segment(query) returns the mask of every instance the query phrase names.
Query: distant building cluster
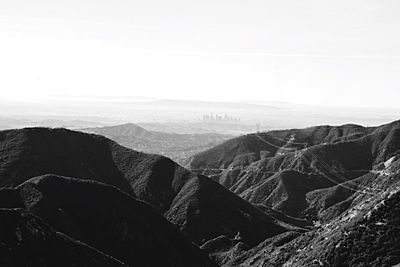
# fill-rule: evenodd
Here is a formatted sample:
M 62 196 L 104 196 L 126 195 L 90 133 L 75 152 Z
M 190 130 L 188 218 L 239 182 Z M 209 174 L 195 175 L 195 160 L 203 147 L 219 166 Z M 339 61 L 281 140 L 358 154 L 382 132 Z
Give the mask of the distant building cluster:
M 231 122 L 229 123 L 236 122 L 240 122 L 240 118 L 235 117 L 231 116 L 226 115 L 228 114 L 222 115 L 220 115 L 211 113 L 210 115 L 205 114 L 204 116 L 203 114 L 203 122 Z

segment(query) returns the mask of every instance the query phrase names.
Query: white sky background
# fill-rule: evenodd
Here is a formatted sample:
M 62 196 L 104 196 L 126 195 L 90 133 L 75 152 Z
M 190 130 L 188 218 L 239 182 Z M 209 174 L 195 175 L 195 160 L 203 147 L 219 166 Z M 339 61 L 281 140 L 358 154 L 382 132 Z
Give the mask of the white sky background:
M 164 98 L 227 101 L 247 100 L 284 101 L 303 104 L 346 106 L 398 107 L 400 91 L 400 0 L 338 0 L 332 1 L 310 0 L 301 1 L 293 0 L 268 1 L 264 0 L 205 0 L 201 1 L 175 0 L 166 1 L 160 0 L 0 0 L 0 98 L 11 100 L 42 100 L 49 96 L 138 96 Z

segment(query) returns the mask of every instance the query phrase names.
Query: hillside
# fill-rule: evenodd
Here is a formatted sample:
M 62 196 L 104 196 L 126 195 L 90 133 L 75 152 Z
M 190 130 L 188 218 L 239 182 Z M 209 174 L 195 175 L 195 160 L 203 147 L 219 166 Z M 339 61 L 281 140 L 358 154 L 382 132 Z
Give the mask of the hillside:
M 186 159 L 200 152 L 208 149 L 232 137 L 233 136 L 214 133 L 188 134 L 167 133 L 155 131 L 149 131 L 133 123 L 120 125 L 103 127 L 81 129 L 85 132 L 99 134 L 107 137 L 126 147 L 147 153 L 164 155 L 179 163 L 184 165 L 186 163 Z
M 285 153 L 289 151 L 300 150 L 308 147 L 325 143 L 335 143 L 345 141 L 354 140 L 372 132 L 375 128 L 367 128 L 357 125 L 348 124 L 341 126 L 319 126 L 301 129 L 280 130 L 250 134 L 231 139 L 219 145 L 208 150 L 193 156 L 190 163 L 190 167 L 194 169 L 219 168 L 226 168 L 235 162 L 239 156 L 253 154 L 256 161 L 262 158 L 275 156 L 281 153 Z
M 357 125 L 329 126 L 321 126 L 303 129 L 275 131 L 248 135 L 230 140 L 214 148 L 193 157 L 191 163 L 192 169 L 200 173 L 208 174 L 227 188 L 252 203 L 262 204 L 296 217 L 318 220 L 322 219 L 323 213 L 330 205 L 320 205 L 327 194 L 334 192 L 336 201 L 342 199 L 341 195 L 351 195 L 354 191 L 365 189 L 360 183 L 384 167 L 385 163 L 395 160 L 400 150 L 400 123 L 397 121 L 380 127 L 366 128 Z
M 257 244 L 266 238 L 286 231 L 285 227 L 279 226 L 272 217 L 268 216 L 241 198 L 234 196 L 227 190 L 210 179 L 200 175 L 197 179 L 193 179 L 188 182 L 174 200 L 169 211 L 166 213 L 166 217 L 175 224 L 180 226 L 182 231 L 189 236 L 197 243 L 201 244 L 209 240 L 222 235 L 232 238 L 239 235 L 244 243 L 253 246 Z
M 126 266 L 125 264 L 81 242 L 75 240 L 61 233 L 54 230 L 39 218 L 21 209 L 6 209 L 0 208 L 0 255 L 0 266 L 98 266 Z
M 249 250 L 232 250 L 227 253 L 218 255 L 218 261 L 224 262 L 223 266 L 253 266 L 257 267 L 266 266 L 291 266 L 295 267 L 306 266 L 395 266 L 400 263 L 399 229 L 400 185 L 399 167 L 386 169 L 386 173 L 367 181 L 363 185 L 382 190 L 380 194 L 373 195 L 357 192 L 345 201 L 351 204 L 327 223 L 317 224 L 314 229 L 301 235 L 294 233 L 286 233 L 267 239 L 256 247 Z
M 179 230 L 158 214 L 148 205 L 133 198 L 114 187 L 91 181 L 87 181 L 51 175 L 46 175 L 31 179 L 20 185 L 16 189 L 0 190 L 0 198 L 13 201 L 15 203 L 2 203 L 3 208 L 22 209 L 39 217 L 58 231 L 68 236 L 72 240 L 78 240 L 131 266 L 214 266 L 203 253 L 182 235 Z M 22 253 L 27 253 L 27 248 L 20 248 Z M 49 245 L 48 240 L 41 240 L 45 245 Z M 23 228 L 30 225 L 22 223 Z M 46 227 L 43 234 L 46 234 Z
M 281 176 L 277 184 L 273 185 L 275 200 L 281 200 L 284 205 L 279 204 L 273 208 L 280 209 L 287 203 L 290 208 L 285 212 L 296 211 L 297 207 L 308 215 L 307 219 L 313 221 L 313 227 L 305 233 L 293 232 L 286 232 L 267 239 L 255 247 L 250 249 L 242 244 L 239 240 L 232 240 L 220 238 L 209 242 L 201 247 L 206 251 L 222 266 L 227 267 L 238 266 L 242 267 L 283 266 L 394 266 L 400 263 L 399 231 L 400 177 L 400 158 L 395 158 L 381 169 L 346 182 L 315 190 L 307 190 L 312 180 L 293 171 L 286 171 L 276 174 Z M 299 180 L 293 183 L 294 187 L 282 188 L 287 179 Z M 215 243 L 225 248 L 217 250 L 213 247 Z M 269 209 L 268 205 L 259 207 L 265 211 Z M 299 200 L 291 203 L 292 198 Z M 277 179 L 273 175 L 271 180 Z M 304 208 L 300 206 L 306 204 Z
M 243 136 L 230 140 L 214 148 L 194 156 L 191 160 L 191 167 L 195 172 L 207 174 L 235 193 L 274 216 L 274 212 L 280 212 L 296 220 L 303 219 L 315 225 L 312 230 L 304 234 L 293 232 L 286 232 L 267 239 L 251 250 L 234 240 L 228 241 L 213 241 L 225 243 L 224 251 L 210 249 L 214 243 L 209 243 L 206 249 L 218 263 L 224 266 L 392 266 L 399 263 L 398 234 L 394 234 L 397 228 L 398 220 L 395 214 L 398 210 L 397 196 L 400 189 L 399 171 L 400 161 L 400 122 L 396 121 L 385 125 L 367 128 L 355 125 L 331 126 L 320 126 L 303 129 L 273 131 Z M 292 224 L 297 224 L 302 222 L 291 220 Z M 280 219 L 288 222 L 288 217 Z
M 135 197 L 150 204 L 161 214 L 165 214 L 166 218 L 181 228 L 188 238 L 197 244 L 201 244 L 209 239 L 222 235 L 234 237 L 239 231 L 245 241 L 253 245 L 265 238 L 287 230 L 276 224 L 274 219 L 265 214 L 217 183 L 206 177 L 193 174 L 169 159 L 162 156 L 140 153 L 121 146 L 105 137 L 62 129 L 28 128 L 27 129 L 3 131 L 0 135 L 0 185 L 4 187 L 16 187 L 33 177 L 48 174 L 52 174 L 100 182 L 114 186 Z M 218 221 L 213 217 L 218 214 Z

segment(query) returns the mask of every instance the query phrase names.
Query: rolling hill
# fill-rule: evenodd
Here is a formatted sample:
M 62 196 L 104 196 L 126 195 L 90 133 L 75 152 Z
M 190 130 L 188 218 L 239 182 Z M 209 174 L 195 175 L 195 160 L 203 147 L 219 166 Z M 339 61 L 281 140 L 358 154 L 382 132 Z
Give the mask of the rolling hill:
M 129 123 L 120 125 L 103 127 L 81 129 L 85 132 L 99 134 L 107 137 L 126 147 L 147 153 L 164 155 L 183 165 L 186 163 L 186 159 L 193 155 L 210 148 L 232 137 L 233 136 L 214 133 L 188 134 L 167 133 L 155 131 L 151 131 L 132 123 Z

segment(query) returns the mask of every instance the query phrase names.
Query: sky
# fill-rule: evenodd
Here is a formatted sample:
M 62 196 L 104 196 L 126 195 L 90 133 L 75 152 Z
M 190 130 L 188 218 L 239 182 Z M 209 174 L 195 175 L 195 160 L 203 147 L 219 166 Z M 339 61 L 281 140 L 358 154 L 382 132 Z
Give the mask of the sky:
M 337 0 L 333 1 L 309 0 L 300 1 L 294 0 L 205 0 L 201 1 L 181 0 L 34 0 L 0 0 L 0 99 L 11 101 L 24 100 L 45 101 L 55 97 L 87 96 L 122 97 L 138 96 L 142 97 L 220 101 L 239 101 L 243 100 L 278 101 L 314 105 L 380 107 L 397 107 L 400 91 L 400 0 Z

